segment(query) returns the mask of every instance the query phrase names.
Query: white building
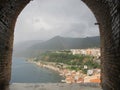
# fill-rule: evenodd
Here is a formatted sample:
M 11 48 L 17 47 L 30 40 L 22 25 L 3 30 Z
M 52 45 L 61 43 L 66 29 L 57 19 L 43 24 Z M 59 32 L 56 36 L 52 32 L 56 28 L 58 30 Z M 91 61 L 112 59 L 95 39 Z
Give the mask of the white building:
M 98 48 L 91 48 L 93 49 L 90 48 L 88 49 L 73 49 L 69 50 L 71 51 L 73 55 L 77 54 L 90 55 L 98 57 L 96 58 L 100 57 L 101 53 L 100 55 L 100 49 Z

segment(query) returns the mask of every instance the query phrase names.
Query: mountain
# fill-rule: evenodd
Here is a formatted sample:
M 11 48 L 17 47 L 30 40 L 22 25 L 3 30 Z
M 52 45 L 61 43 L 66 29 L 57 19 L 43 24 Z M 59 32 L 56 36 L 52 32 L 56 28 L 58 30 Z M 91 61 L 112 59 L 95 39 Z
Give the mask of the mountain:
M 57 37 L 53 37 L 52 39 L 45 41 L 44 42 L 35 44 L 25 50 L 23 51 L 25 52 L 21 52 L 21 54 L 29 56 L 39 55 L 41 53 L 48 50 L 56 50 L 71 49 L 78 49 L 89 48 L 100 47 L 100 37 L 98 36 L 93 37 L 79 38 L 75 38 L 65 37 L 55 36 Z

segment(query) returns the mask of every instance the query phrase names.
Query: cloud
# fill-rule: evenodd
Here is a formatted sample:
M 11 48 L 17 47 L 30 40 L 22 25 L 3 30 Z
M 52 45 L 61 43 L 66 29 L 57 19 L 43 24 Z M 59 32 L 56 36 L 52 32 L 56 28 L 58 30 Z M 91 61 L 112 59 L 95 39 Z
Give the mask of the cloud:
M 70 37 L 79 37 L 94 36 L 99 35 L 99 31 L 97 26 L 96 26 L 93 24 L 97 21 L 96 20 L 94 16 L 88 7 L 80 0 L 33 0 L 35 1 L 31 1 L 21 13 L 18 18 L 15 29 L 15 43 L 28 40 L 44 40 L 49 39 L 57 35 L 60 35 L 65 37 L 69 36 Z

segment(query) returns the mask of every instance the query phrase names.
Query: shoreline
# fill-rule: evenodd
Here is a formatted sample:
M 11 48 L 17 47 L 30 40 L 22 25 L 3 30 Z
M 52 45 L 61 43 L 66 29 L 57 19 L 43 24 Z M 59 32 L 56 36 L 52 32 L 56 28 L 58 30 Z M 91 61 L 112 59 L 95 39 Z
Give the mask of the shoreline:
M 58 74 L 64 78 L 66 79 L 60 81 L 63 83 L 95 83 L 100 84 L 101 83 L 100 78 L 100 69 L 95 69 L 97 73 L 93 74 L 95 75 L 90 75 L 90 76 L 86 74 L 82 74 L 84 73 L 80 70 L 79 71 L 71 70 L 65 68 L 61 68 L 57 66 L 60 65 L 53 62 L 49 62 L 39 61 L 34 61 L 34 59 L 30 58 L 32 59 L 27 59 L 26 61 L 33 64 L 37 65 L 39 67 L 50 69 L 54 71 L 60 73 Z
M 61 73 L 59 68 L 55 67 L 51 65 L 47 65 L 40 62 L 33 61 L 29 60 L 27 60 L 27 62 L 37 65 L 39 67 L 50 69 L 59 73 Z
M 56 66 L 56 63 L 51 62 L 53 63 L 49 62 L 41 62 L 43 61 L 39 62 L 41 61 L 37 62 L 32 59 L 30 59 L 26 60 L 30 63 L 32 63 L 38 66 L 39 67 L 50 69 L 55 71 L 59 73 L 59 75 L 63 77 L 64 78 L 66 79 L 60 81 L 63 83 L 84 83 L 84 79 L 86 76 L 86 75 L 79 71 L 76 72 L 75 70 L 71 70 L 67 69 L 63 68 L 65 69 L 62 69 Z

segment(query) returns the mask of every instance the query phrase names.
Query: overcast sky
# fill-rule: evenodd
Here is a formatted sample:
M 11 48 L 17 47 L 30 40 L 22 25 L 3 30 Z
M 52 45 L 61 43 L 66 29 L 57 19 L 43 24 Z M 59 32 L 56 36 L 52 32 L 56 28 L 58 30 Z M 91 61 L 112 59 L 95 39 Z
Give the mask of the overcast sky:
M 15 32 L 14 34 L 15 36 L 14 40 L 15 42 L 16 43 L 29 40 L 46 40 L 58 35 L 60 36 L 67 37 L 85 37 L 94 36 L 98 36 L 99 34 L 98 26 L 97 26 L 93 24 L 97 21 L 96 20 L 93 14 L 85 4 L 80 0 L 33 0 L 26 6 L 19 16 L 16 23 Z

